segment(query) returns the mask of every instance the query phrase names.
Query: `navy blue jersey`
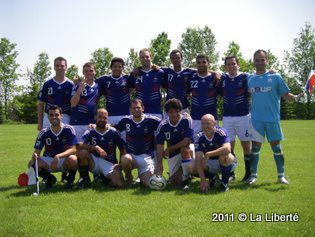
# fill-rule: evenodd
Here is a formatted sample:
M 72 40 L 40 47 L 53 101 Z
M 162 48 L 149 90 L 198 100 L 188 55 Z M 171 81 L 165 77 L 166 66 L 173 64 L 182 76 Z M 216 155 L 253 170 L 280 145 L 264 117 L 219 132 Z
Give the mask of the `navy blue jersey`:
M 158 127 L 156 137 L 156 143 L 162 145 L 164 144 L 164 141 L 166 141 L 168 147 L 176 144 L 181 141 L 185 138 L 189 138 L 193 143 L 193 136 L 194 132 L 192 128 L 192 121 L 189 115 L 185 114 L 183 114 L 180 119 L 176 125 L 172 125 L 169 120 L 169 117 L 168 119 L 162 120 Z M 177 150 L 170 153 L 170 157 L 172 157 L 180 153 L 180 149 Z
M 80 96 L 80 98 L 78 104 L 74 107 L 72 109 L 70 121 L 71 126 L 72 125 L 87 125 L 91 123 L 95 123 L 95 119 L 96 107 L 98 95 L 98 84 L 96 83 L 92 83 L 94 84 L 90 86 L 87 84 L 83 90 Z M 81 84 L 78 84 L 73 87 L 72 96 L 73 97 L 76 93 L 80 85 Z
M 181 70 L 180 72 L 176 72 L 171 68 L 164 68 L 163 66 L 162 70 L 164 71 L 164 77 L 166 81 L 166 86 L 167 92 L 166 101 L 173 98 L 180 100 L 183 106 L 183 109 L 187 109 L 189 106 L 189 102 L 187 96 L 189 90 L 188 81 L 191 76 L 195 73 L 196 73 L 196 70 L 187 68 L 188 69 Z
M 73 146 L 77 144 L 77 139 L 75 133 L 75 132 L 72 126 L 64 124 L 62 124 L 62 126 L 61 131 L 57 134 L 56 134 L 52 131 L 50 127 L 47 127 L 41 130 L 39 133 L 34 146 L 35 149 L 40 150 L 44 147 L 44 151 L 43 156 L 54 157 L 54 156 L 67 150 Z
M 97 80 L 97 81 L 99 85 L 99 90 L 100 96 L 104 95 L 106 99 L 106 109 L 108 112 L 110 117 L 111 116 L 116 116 L 129 115 L 130 100 L 129 85 L 129 76 L 127 75 L 120 76 L 119 78 L 115 78 L 111 75 L 107 76 L 104 76 L 98 79 Z
M 74 85 L 72 81 L 68 79 L 67 78 L 64 82 L 60 83 L 56 81 L 52 78 L 45 82 L 40 91 L 38 95 L 38 100 L 45 102 L 45 112 L 48 113 L 48 111 L 51 106 L 51 105 L 55 105 L 59 106 L 62 110 L 64 114 L 66 114 L 70 115 L 71 113 L 71 102 L 70 104 L 71 97 L 71 93 Z
M 218 88 L 214 80 L 214 74 L 204 77 L 199 76 L 196 72 L 189 80 L 189 85 L 191 92 L 192 96 L 191 103 L 192 103 L 191 110 L 191 115 L 192 119 L 197 120 L 201 120 L 201 117 L 206 114 L 212 114 L 217 121 L 217 104 Z
M 225 129 L 218 127 L 216 127 L 215 130 L 213 137 L 211 139 L 207 138 L 205 134 L 201 132 L 199 134 L 198 132 L 197 138 L 195 144 L 195 152 L 200 151 L 204 153 L 215 150 L 223 146 L 223 144 L 231 142 L 230 141 L 230 140 Z M 211 159 L 218 159 L 218 157 L 211 157 Z
M 125 148 L 125 144 L 120 134 L 115 128 L 111 127 L 108 127 L 110 128 L 103 133 L 103 134 L 99 133 L 96 129 L 88 130 L 83 134 L 82 139 L 85 144 L 88 144 L 94 146 L 98 145 L 99 146 L 107 153 L 107 157 L 104 159 L 114 164 L 118 163 L 116 155 L 116 148 L 117 146 L 120 150 Z M 95 154 L 93 155 L 100 157 L 100 153 L 99 155 L 96 151 L 92 153 Z
M 219 87 L 220 93 L 223 97 L 224 104 L 223 105 L 223 116 L 243 116 L 249 114 L 249 106 L 248 95 L 249 95 L 247 87 L 247 80 L 248 74 L 242 73 L 235 77 L 232 77 L 227 74 L 222 74 L 221 81 Z
M 161 114 L 161 88 L 166 86 L 165 85 L 164 77 L 164 73 L 161 69 L 159 70 L 150 70 L 148 71 L 140 70 L 140 75 L 136 78 L 135 79 L 132 75 L 130 78 L 131 78 L 131 85 L 134 89 L 135 87 L 136 94 L 136 98 L 137 98 L 143 101 L 145 111 L 144 112 L 146 113 Z
M 161 120 L 155 116 L 145 115 L 140 122 L 135 122 L 131 115 L 125 117 L 115 126 L 120 132 L 125 131 L 126 133 L 127 152 L 135 155 L 146 154 L 150 154 L 154 151 L 155 137 L 155 132 Z

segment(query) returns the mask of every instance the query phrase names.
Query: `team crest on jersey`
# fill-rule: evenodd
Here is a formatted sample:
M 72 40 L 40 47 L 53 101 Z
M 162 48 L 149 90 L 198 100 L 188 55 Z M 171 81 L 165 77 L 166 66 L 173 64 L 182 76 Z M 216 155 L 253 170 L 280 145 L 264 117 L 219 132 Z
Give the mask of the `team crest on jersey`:
M 209 83 L 209 89 L 212 89 L 213 87 L 213 83 Z
M 114 144 L 112 139 L 110 139 L 108 143 L 110 145 L 108 146 L 113 146 Z
M 206 147 L 205 143 L 202 143 L 202 147 L 205 148 Z
M 238 87 L 242 87 L 242 82 L 238 82 Z
M 144 133 L 147 134 L 148 132 L 148 127 L 144 127 Z
M 272 82 L 272 78 L 270 76 L 268 79 L 268 82 Z
M 67 138 L 65 137 L 62 138 L 62 143 L 65 144 L 67 143 Z
M 156 77 L 154 77 L 153 81 L 156 82 L 157 82 L 158 78 Z

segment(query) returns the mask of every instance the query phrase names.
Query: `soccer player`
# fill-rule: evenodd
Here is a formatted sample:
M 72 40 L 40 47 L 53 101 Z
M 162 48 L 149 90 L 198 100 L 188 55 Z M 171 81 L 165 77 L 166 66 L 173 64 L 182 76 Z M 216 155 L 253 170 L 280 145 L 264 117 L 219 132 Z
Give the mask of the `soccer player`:
M 89 124 L 95 124 L 95 119 L 96 107 L 98 95 L 98 85 L 95 81 L 95 77 L 96 71 L 95 65 L 89 62 L 84 64 L 83 68 L 83 72 L 85 79 L 77 84 L 73 88 L 71 101 L 72 113 L 71 111 L 70 125 L 72 125 L 76 132 L 77 137 L 78 141 L 82 141 L 82 136 L 86 129 L 87 130 Z
M 34 151 L 32 156 L 32 160 L 29 162 L 29 166 L 33 165 L 35 159 L 38 159 L 38 175 L 45 180 L 45 184 L 47 189 L 51 188 L 56 182 L 56 177 L 50 173 L 53 172 L 60 172 L 67 171 L 69 174 L 67 178 L 66 188 L 72 188 L 75 177 L 77 166 L 76 147 L 77 141 L 74 129 L 69 125 L 61 123 L 62 117 L 62 111 L 60 107 L 54 105 L 50 105 L 48 111 L 48 118 L 51 125 L 48 127 L 44 128 L 40 131 L 35 143 L 34 147 Z M 45 147 L 44 151 L 43 156 L 39 156 L 43 147 Z
M 188 83 L 189 89 L 191 92 L 191 116 L 193 120 L 193 128 L 195 135 L 201 130 L 200 121 L 202 116 L 209 113 L 213 115 L 217 121 L 217 102 L 218 88 L 217 83 L 215 79 L 215 73 L 211 73 L 207 70 L 210 64 L 208 56 L 203 54 L 199 54 L 196 58 L 197 72 L 189 79 Z
M 233 152 L 235 145 L 236 134 L 240 140 L 243 149 L 245 168 L 245 173 L 244 177 L 241 181 L 245 181 L 249 178 L 250 172 L 250 168 L 249 164 L 250 158 L 250 142 L 251 138 L 250 133 L 250 125 L 249 102 L 249 95 L 247 87 L 247 82 L 248 74 L 239 72 L 239 65 L 238 60 L 236 56 L 230 56 L 225 58 L 224 62 L 227 73 L 222 74 L 221 78 L 221 82 L 219 86 L 220 93 L 223 97 L 223 117 L 222 121 L 223 123 L 222 127 L 226 129 L 230 139 L 231 147 Z
M 106 110 L 108 111 L 109 115 L 108 119 L 109 123 L 113 125 L 118 123 L 124 116 L 129 115 L 130 100 L 129 81 L 129 75 L 123 75 L 124 64 L 124 60 L 122 58 L 114 57 L 111 61 L 110 67 L 112 71 L 111 75 L 101 77 L 101 78 L 97 79 L 97 83 L 99 84 L 99 88 L 100 96 L 105 96 L 106 100 Z
M 201 122 L 202 132 L 199 133 L 195 144 L 196 158 L 196 165 L 197 169 L 200 179 L 200 188 L 202 192 L 207 192 L 210 187 L 214 187 L 215 181 L 215 174 L 220 173 L 222 174 L 222 182 L 220 188 L 221 191 L 227 191 L 230 174 L 235 169 L 236 165 L 236 160 L 235 156 L 231 152 L 231 147 L 229 138 L 225 130 L 221 128 L 216 126 L 216 120 L 211 114 L 207 114 L 201 117 Z M 205 177 L 212 179 L 210 183 Z
M 144 114 L 144 107 L 142 101 L 138 99 L 135 99 L 131 102 L 130 109 L 132 115 L 124 117 L 115 127 L 121 132 L 126 132 L 126 142 L 127 150 L 128 154 L 123 155 L 121 158 L 121 166 L 125 173 L 126 179 L 126 184 L 129 188 L 132 185 L 133 179 L 131 172 L 133 168 L 138 168 L 138 175 L 141 181 L 144 186 L 149 186 L 149 179 L 154 173 L 155 162 L 154 159 L 155 132 L 160 122 L 159 118 L 149 115 Z
M 192 159 L 192 152 L 189 147 L 193 140 L 192 121 L 190 117 L 187 113 L 181 115 L 182 106 L 181 102 L 177 99 L 169 99 L 165 104 L 165 110 L 168 114 L 168 118 L 162 121 L 159 125 L 156 136 L 156 151 L 157 159 L 156 174 L 161 175 L 163 174 L 163 165 L 162 161 L 163 157 L 168 158 L 170 181 L 175 184 L 180 184 L 181 182 L 183 188 L 187 190 L 190 180 L 189 173 L 192 173 L 194 168 L 194 163 Z M 164 144 L 165 140 L 167 143 L 167 147 L 164 151 Z
M 125 144 L 118 131 L 108 123 L 108 112 L 104 109 L 98 109 L 96 116 L 96 127 L 91 130 L 87 130 L 82 137 L 83 142 L 78 143 L 78 154 L 77 152 L 79 167 L 80 178 L 78 185 L 81 188 L 90 188 L 90 182 L 89 171 L 90 171 L 97 175 L 102 175 L 106 178 L 109 179 L 112 186 L 120 188 L 124 186 L 124 181 L 120 166 L 118 165 L 118 161 L 116 157 L 116 147 L 118 147 L 120 151 L 120 157 L 126 153 Z
M 289 183 L 284 174 L 284 158 L 280 142 L 283 138 L 283 136 L 280 125 L 280 98 L 293 101 L 298 99 L 298 95 L 291 94 L 289 89 L 279 74 L 270 74 L 266 69 L 268 62 L 268 56 L 266 51 L 262 50 L 257 50 L 254 54 L 254 65 L 256 69 L 256 73 L 248 78 L 248 89 L 251 94 L 252 100 L 251 112 L 252 126 L 252 142 L 250 166 L 251 175 L 247 182 L 250 184 L 254 184 L 257 179 L 257 170 L 261 146 L 264 141 L 265 135 L 270 144 L 277 167 L 278 179 L 279 183 L 283 184 L 287 184 Z
M 175 98 L 180 100 L 182 104 L 183 108 L 183 112 L 189 112 L 189 108 L 188 110 L 189 105 L 188 94 L 189 96 L 188 87 L 188 81 L 191 76 L 198 71 L 194 70 L 196 69 L 192 69 L 188 68 L 184 69 L 182 67 L 183 56 L 180 50 L 174 49 L 170 54 L 170 60 L 173 66 L 173 68 L 165 67 L 160 68 L 164 71 L 164 76 L 166 80 L 166 93 L 167 91 L 166 101 L 172 98 Z
M 54 105 L 58 105 L 62 109 L 63 113 L 62 122 L 68 125 L 70 121 L 71 107 L 70 102 L 71 98 L 71 94 L 73 86 L 74 85 L 72 81 L 68 79 L 65 75 L 67 68 L 67 61 L 62 57 L 57 57 L 54 61 L 55 76 L 44 83 L 38 95 L 38 104 L 37 108 L 38 116 L 38 130 L 40 131 L 41 129 L 50 125 L 47 114 L 50 106 Z
M 135 77 L 131 75 L 130 77 L 131 81 L 131 87 L 135 89 L 136 94 L 136 98 L 142 100 L 145 109 L 144 113 L 152 115 L 157 117 L 162 118 L 161 103 L 162 98 L 161 94 L 161 90 L 165 85 L 164 76 L 164 72 L 160 69 L 156 70 L 152 69 L 153 64 L 152 63 L 151 53 L 149 49 L 143 48 L 139 53 L 140 60 L 141 64 L 141 68 L 138 76 Z

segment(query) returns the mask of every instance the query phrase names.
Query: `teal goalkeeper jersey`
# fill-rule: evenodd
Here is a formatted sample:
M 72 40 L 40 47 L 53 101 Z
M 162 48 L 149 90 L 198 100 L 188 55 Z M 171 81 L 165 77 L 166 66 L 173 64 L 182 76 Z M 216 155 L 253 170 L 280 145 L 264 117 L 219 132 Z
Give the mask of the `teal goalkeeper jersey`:
M 274 122 L 280 122 L 280 101 L 282 96 L 290 91 L 280 75 L 278 74 L 270 74 L 269 72 L 259 75 L 254 74 L 248 77 L 248 89 L 251 94 L 252 98 L 251 115 L 253 121 Z

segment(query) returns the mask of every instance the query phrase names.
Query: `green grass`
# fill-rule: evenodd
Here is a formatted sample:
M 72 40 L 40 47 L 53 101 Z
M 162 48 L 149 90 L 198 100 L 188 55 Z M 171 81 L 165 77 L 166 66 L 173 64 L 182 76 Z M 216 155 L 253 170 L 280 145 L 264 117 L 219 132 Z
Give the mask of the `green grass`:
M 148 190 L 140 187 L 126 190 L 117 190 L 99 185 L 89 190 L 81 190 L 65 191 L 60 183 L 49 192 L 42 190 L 40 197 L 31 196 L 36 187 L 22 188 L 17 186 L 17 177 L 19 173 L 24 171 L 33 149 L 34 140 L 37 134 L 35 125 L 0 125 L 0 159 L 1 163 L 0 174 L 0 236 L 174 236 L 314 236 L 315 212 L 314 172 L 315 164 L 314 140 L 315 126 L 314 121 L 283 121 L 282 126 L 286 139 L 282 144 L 285 156 L 286 174 L 290 181 L 290 186 L 285 186 L 277 184 L 276 170 L 271 151 L 268 144 L 263 145 L 259 167 L 259 180 L 256 186 L 250 187 L 240 182 L 244 171 L 242 153 L 238 142 L 236 152 L 239 158 L 239 165 L 236 171 L 237 181 L 230 185 L 230 191 L 226 193 L 220 193 L 214 190 L 206 194 L 201 194 L 198 189 L 199 179 L 194 179 L 191 189 L 187 192 L 171 187 L 161 192 Z M 276 213 L 284 214 L 293 213 L 298 213 L 300 221 L 296 222 L 275 223 L 269 222 L 237 222 L 237 214 L 242 212 L 255 214 Z M 235 213 L 235 222 L 212 222 L 212 216 L 214 212 Z

